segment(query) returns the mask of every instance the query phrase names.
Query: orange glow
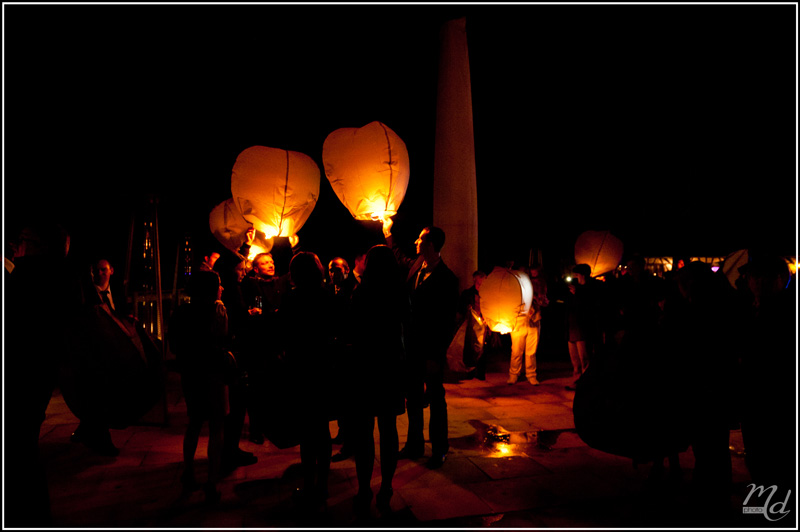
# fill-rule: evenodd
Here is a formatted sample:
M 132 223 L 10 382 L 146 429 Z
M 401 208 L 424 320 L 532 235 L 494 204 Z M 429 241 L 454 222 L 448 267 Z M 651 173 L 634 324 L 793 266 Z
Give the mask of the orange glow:
M 247 258 L 251 261 L 253 260 L 255 256 L 261 253 L 267 252 L 267 250 L 258 245 L 254 244 L 252 244 L 250 248 L 250 251 Z
M 527 319 L 527 314 L 531 306 L 533 295 L 533 286 L 529 278 L 525 273 L 500 267 L 496 267 L 482 283 L 480 295 L 481 301 L 481 312 L 489 328 L 493 331 L 502 334 L 510 333 Z
M 252 146 L 239 154 L 233 168 L 231 179 L 231 190 L 233 198 L 241 215 L 268 239 L 277 236 L 290 237 L 298 232 L 313 211 L 319 195 L 320 173 L 318 166 L 309 156 L 298 152 L 260 146 Z
M 325 173 L 334 191 L 339 199 L 355 219 L 378 221 L 394 215 L 402 202 L 408 185 L 410 171 L 408 153 L 406 146 L 396 133 L 383 123 L 375 121 L 360 128 L 340 128 L 329 134 L 323 145 L 323 158 Z
M 623 243 L 608 231 L 586 231 L 579 236 L 575 244 L 575 264 L 588 264 L 591 268 L 591 276 L 596 277 L 601 274 L 616 269 L 623 255 Z

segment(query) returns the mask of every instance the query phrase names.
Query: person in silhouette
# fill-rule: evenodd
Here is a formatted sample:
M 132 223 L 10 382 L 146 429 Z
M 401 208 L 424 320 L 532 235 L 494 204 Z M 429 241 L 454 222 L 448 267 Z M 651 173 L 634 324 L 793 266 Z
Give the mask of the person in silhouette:
M 368 514 L 372 496 L 370 484 L 375 456 L 374 429 L 376 416 L 380 433 L 381 486 L 376 499 L 377 507 L 384 514 L 390 512 L 390 500 L 393 494 L 392 481 L 397 466 L 399 442 L 395 417 L 405 412 L 402 373 L 405 356 L 404 331 L 410 316 L 410 302 L 404 290 L 399 266 L 391 248 L 379 244 L 369 250 L 362 282 L 354 292 L 352 297 L 354 378 L 355 400 L 352 405 L 352 436 L 355 453 L 357 477 L 359 486 L 355 507 L 359 517 Z
M 351 297 L 357 283 L 346 260 L 340 257 L 335 257 L 328 263 L 328 278 L 325 286 L 333 305 L 332 312 L 328 319 L 332 322 L 333 338 L 333 349 L 332 356 L 336 373 L 337 379 L 352 369 L 352 341 L 350 337 L 351 319 Z M 334 442 L 342 444 L 341 450 L 332 457 L 333 462 L 343 461 L 353 456 L 354 452 L 348 428 L 350 421 L 351 413 L 343 408 L 337 408 L 337 423 L 339 430 Z M 348 390 L 343 389 L 335 394 L 335 400 L 341 401 Z
M 528 275 L 531 280 L 534 289 L 532 303 L 526 319 L 518 328 L 511 332 L 511 357 L 509 367 L 509 377 L 506 384 L 513 385 L 518 381 L 524 360 L 526 378 L 531 385 L 538 386 L 536 357 L 541 331 L 541 309 L 548 305 L 546 285 L 543 278 L 540 278 L 541 266 L 536 265 L 531 268 L 523 268 L 522 271 Z
M 226 308 L 221 300 L 223 288 L 216 272 L 199 271 L 192 276 L 188 288 L 191 301 L 177 309 L 171 320 L 169 331 L 170 348 L 176 355 L 189 421 L 183 440 L 184 470 L 181 479 L 185 491 L 191 491 L 199 487 L 195 479 L 194 457 L 203 424 L 208 420 L 208 476 L 204 489 L 207 503 L 217 502 L 221 495 L 216 487 L 221 477 L 221 467 L 224 421 L 229 409 L 226 374 L 230 371 L 228 350 L 228 320 Z
M 328 482 L 332 447 L 329 427 L 332 365 L 331 359 L 332 339 L 331 323 L 329 318 L 332 307 L 329 295 L 324 286 L 324 269 L 317 255 L 310 252 L 300 251 L 292 258 L 290 264 L 290 275 L 293 288 L 284 295 L 278 314 L 279 324 L 286 365 L 286 379 L 293 383 L 290 401 L 294 401 L 299 419 L 301 466 L 304 485 L 294 495 L 305 508 L 316 508 L 324 504 L 328 496 Z
M 790 288 L 792 277 L 786 261 L 781 257 L 765 253 L 756 253 L 744 269 L 747 285 L 754 300 L 748 316 L 745 336 L 747 348 L 743 350 L 740 384 L 742 410 L 741 425 L 746 464 L 754 483 L 763 487 L 777 486 L 778 490 L 774 499 L 784 500 L 796 482 L 796 439 L 797 407 L 795 389 L 797 366 L 795 334 L 797 322 L 796 292 Z
M 409 326 L 407 360 L 408 373 L 407 390 L 408 435 L 405 447 L 400 451 L 400 458 L 418 459 L 424 455 L 423 416 L 424 403 L 426 396 L 430 406 L 429 436 L 432 448 L 432 455 L 426 465 L 432 469 L 443 466 L 449 448 L 447 410 L 444 384 L 444 370 L 446 366 L 446 353 L 455 331 L 455 321 L 459 296 L 458 279 L 442 260 L 440 252 L 445 242 L 445 233 L 441 228 L 430 226 L 423 229 L 415 242 L 417 257 L 413 259 L 406 256 L 399 246 L 394 245 L 391 233 L 392 219 L 386 218 L 383 229 L 387 244 L 392 248 L 398 261 L 407 273 L 406 278 L 406 289 L 411 301 L 411 317 Z
M 58 370 L 70 345 L 69 338 L 76 324 L 73 318 L 78 314 L 82 299 L 79 276 L 68 257 L 70 236 L 62 226 L 45 221 L 38 221 L 23 227 L 12 245 L 14 268 L 8 275 L 4 289 L 4 397 L 4 491 L 4 525 L 12 527 L 52 527 L 47 479 L 39 454 L 40 427 L 45 418 L 48 405 L 58 381 Z
M 126 314 L 123 308 L 123 302 L 121 297 L 115 299 L 111 290 L 111 280 L 115 270 L 107 259 L 100 259 L 93 264 L 92 275 L 93 281 L 92 285 L 93 289 L 87 291 L 87 304 L 101 306 L 103 311 L 115 318 L 123 318 Z M 98 454 L 106 456 L 117 456 L 120 451 L 113 443 L 107 421 L 88 414 L 81 419 L 80 423 L 69 439 L 73 442 L 80 442 Z
M 685 430 L 695 458 L 695 465 L 692 478 L 692 504 L 699 518 L 716 519 L 730 511 L 730 491 L 732 483 L 732 468 L 729 447 L 730 426 L 735 418 L 733 385 L 740 342 L 736 341 L 735 331 L 741 330 L 741 321 L 734 311 L 732 288 L 724 275 L 714 273 L 707 264 L 696 261 L 685 266 L 675 276 L 680 296 L 677 300 L 666 300 L 664 312 L 664 329 L 667 351 L 673 358 L 674 367 L 681 369 L 673 375 L 672 387 L 680 392 L 673 397 L 672 407 L 678 410 L 683 427 L 675 427 L 676 431 Z
M 248 306 L 245 299 L 243 282 L 249 270 L 249 261 L 240 257 L 240 261 L 230 270 L 221 272 L 220 277 L 224 288 L 222 298 L 228 317 L 229 344 L 236 360 L 236 368 L 228 382 L 229 414 L 225 417 L 222 458 L 222 474 L 228 473 L 238 467 L 256 464 L 258 459 L 255 455 L 240 448 L 240 444 L 246 413 L 250 411 L 251 425 L 257 416 L 253 415 L 248 371 L 250 370 L 253 347 L 255 322 L 261 311 Z
M 597 343 L 598 327 L 597 309 L 598 301 L 596 281 L 591 278 L 591 267 L 586 264 L 578 264 L 573 269 L 573 278 L 568 287 L 569 293 L 566 300 L 567 328 L 568 338 L 568 349 L 573 368 L 573 376 L 576 381 L 586 370 Z M 574 389 L 571 385 L 567 388 Z

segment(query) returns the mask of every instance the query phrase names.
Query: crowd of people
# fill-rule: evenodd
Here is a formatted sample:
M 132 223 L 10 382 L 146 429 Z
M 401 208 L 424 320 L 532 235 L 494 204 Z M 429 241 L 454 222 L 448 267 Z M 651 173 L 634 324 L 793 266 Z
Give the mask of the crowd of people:
M 299 445 L 303 484 L 294 497 L 307 509 L 325 504 L 331 460 L 355 459 L 358 489 L 354 502 L 355 515 L 368 516 L 374 495 L 370 486 L 375 456 L 374 426 L 378 420 L 381 481 L 375 504 L 381 513 L 391 512 L 392 480 L 399 460 L 421 460 L 425 455 L 424 408 L 430 408 L 428 468 L 441 468 L 449 452 L 447 404 L 444 384 L 448 349 L 460 324 L 471 319 L 472 341 L 465 342 L 464 362 L 473 369 L 469 377 L 486 378 L 486 347 L 499 345 L 499 336 L 485 328 L 481 319 L 480 290 L 487 273 L 475 271 L 473 286 L 459 294 L 459 281 L 441 258 L 445 232 L 434 226 L 424 228 L 415 242 L 415 256 L 407 256 L 392 236 L 390 219 L 384 223 L 385 243 L 358 252 L 352 268 L 343 257 L 334 257 L 325 268 L 316 253 L 300 251 L 279 266 L 269 252 L 248 259 L 252 230 L 238 253 L 209 253 L 188 281 L 189 302 L 178 307 L 170 320 L 167 339 L 176 359 L 189 419 L 184 438 L 184 471 L 180 479 L 186 492 L 202 489 L 209 504 L 219 499 L 218 482 L 233 469 L 257 463 L 257 456 L 238 447 L 245 430 L 254 444 Z M 533 387 L 541 384 L 535 361 L 544 322 L 566 341 L 576 390 L 576 428 L 591 446 L 633 458 L 634 464 L 653 462 L 651 476 L 658 481 L 669 458 L 671 479 L 681 475 L 678 453 L 691 446 L 696 460 L 692 486 L 705 506 L 722 511 L 730 497 L 731 465 L 728 439 L 731 428 L 741 427 L 753 481 L 762 485 L 792 486 L 794 451 L 796 348 L 794 341 L 796 310 L 789 269 L 781 258 L 757 254 L 742 271 L 736 290 L 706 264 L 691 261 L 662 279 L 646 272 L 643 258 L 631 254 L 621 275 L 600 283 L 585 264 L 574 266 L 571 283 L 548 284 L 540 264 L 521 268 L 534 286 L 530 310 L 510 337 L 509 386 L 523 375 Z M 59 229 L 30 227 L 21 234 L 6 265 L 9 347 L 29 350 L 40 357 L 7 357 L 7 366 L 18 376 L 11 391 L 19 400 L 8 423 L 19 429 L 10 450 L 38 468 L 38 432 L 51 395 L 65 375 L 63 355 L 88 341 L 74 332 L 87 323 L 87 313 L 117 327 L 148 366 L 147 340 L 135 330 L 123 300 L 110 294 L 113 266 L 105 257 L 93 261 L 91 274 L 68 263 L 69 235 Z M 107 456 L 118 455 L 108 430 L 126 423 L 86 408 L 71 439 Z M 11 496 L 40 503 L 41 524 L 48 524 L 46 483 L 42 471 L 15 475 L 22 488 Z M 208 474 L 199 484 L 193 464 L 203 424 L 208 423 Z M 66 318 L 49 325 L 53 334 L 38 335 L 40 300 L 56 304 L 48 310 Z M 408 414 L 406 445 L 399 450 L 397 416 Z M 561 323 L 543 319 L 556 300 L 564 305 Z M 329 422 L 336 421 L 339 433 L 332 439 Z M 332 443 L 341 443 L 341 451 L 332 457 Z
M 416 255 L 409 258 L 393 240 L 389 223 L 385 228 L 386 244 L 375 245 L 356 256 L 353 269 L 343 257 L 334 257 L 325 268 L 316 254 L 304 251 L 293 253 L 287 271 L 278 272 L 271 253 L 262 253 L 247 261 L 253 231 L 236 254 L 209 254 L 189 282 L 190 302 L 178 308 L 170 323 L 169 338 L 181 375 L 189 419 L 184 446 L 185 471 L 182 479 L 187 490 L 200 489 L 192 466 L 202 423 L 209 422 L 209 474 L 204 488 L 209 502 L 220 497 L 215 485 L 227 470 L 253 463 L 258 459 L 238 447 L 247 415 L 250 441 L 261 445 L 267 438 L 282 445 L 299 444 L 303 485 L 294 496 L 301 504 L 314 509 L 325 502 L 331 460 L 355 459 L 359 489 L 353 506 L 357 515 L 369 514 L 373 496 L 370 486 L 375 455 L 374 429 L 376 421 L 380 432 L 381 486 L 374 501 L 380 512 L 389 513 L 393 478 L 398 460 L 423 458 L 425 448 L 423 409 L 431 408 L 429 435 L 433 452 L 425 464 L 431 468 L 442 467 L 449 449 L 444 377 L 446 368 L 445 353 L 455 330 L 459 295 L 457 278 L 440 257 L 446 234 L 438 227 L 426 227 L 415 242 Z M 407 444 L 400 450 L 396 418 L 407 412 L 409 419 Z M 328 424 L 335 419 L 340 430 L 332 439 Z M 341 451 L 332 457 L 332 441 L 342 444 Z M 274 414 L 278 400 L 285 415 Z

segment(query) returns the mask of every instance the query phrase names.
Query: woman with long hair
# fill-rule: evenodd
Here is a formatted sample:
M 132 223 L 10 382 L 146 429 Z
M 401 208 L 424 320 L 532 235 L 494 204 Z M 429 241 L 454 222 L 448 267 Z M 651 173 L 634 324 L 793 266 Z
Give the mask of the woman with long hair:
M 278 311 L 287 375 L 293 384 L 290 391 L 294 396 L 289 398 L 297 409 L 303 486 L 297 493 L 297 497 L 304 506 L 314 508 L 324 504 L 328 495 L 327 489 L 332 447 L 329 426 L 330 409 L 331 339 L 330 299 L 323 285 L 324 271 L 317 254 L 309 252 L 300 252 L 291 259 L 290 268 L 292 288 L 285 296 Z
M 184 471 L 181 480 L 185 491 L 192 491 L 198 486 L 195 479 L 194 460 L 201 430 L 205 420 L 209 423 L 208 456 L 208 476 L 205 490 L 206 502 L 216 502 L 221 497 L 216 487 L 220 477 L 223 437 L 224 418 L 229 413 L 228 392 L 225 377 L 230 359 L 227 348 L 228 319 L 226 309 L 221 300 L 222 290 L 219 277 L 215 272 L 199 271 L 193 275 L 189 286 L 190 304 L 180 306 L 171 320 L 169 337 L 170 347 L 176 355 L 189 421 L 183 441 Z
M 375 456 L 374 427 L 376 416 L 380 433 L 381 485 L 376 500 L 377 509 L 384 514 L 391 511 L 392 481 L 397 466 L 399 445 L 396 417 L 403 414 L 405 410 L 402 376 L 405 353 L 404 344 L 404 326 L 410 314 L 410 303 L 404 291 L 399 266 L 391 249 L 383 244 L 371 248 L 367 255 L 363 281 L 352 295 L 354 361 L 352 410 L 354 414 L 353 433 L 357 476 L 359 488 L 355 501 L 355 510 L 359 517 L 368 516 L 372 498 L 370 484 Z

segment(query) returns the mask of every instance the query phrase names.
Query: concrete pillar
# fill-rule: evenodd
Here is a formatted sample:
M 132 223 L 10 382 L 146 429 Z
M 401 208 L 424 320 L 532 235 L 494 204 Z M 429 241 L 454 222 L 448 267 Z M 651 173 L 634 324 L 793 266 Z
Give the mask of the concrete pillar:
M 444 23 L 441 32 L 435 139 L 433 218 L 434 224 L 446 232 L 446 240 L 442 253 L 443 259 L 459 278 L 461 290 L 472 285 L 472 274 L 478 267 L 478 253 L 477 191 L 470 75 L 465 17 Z

